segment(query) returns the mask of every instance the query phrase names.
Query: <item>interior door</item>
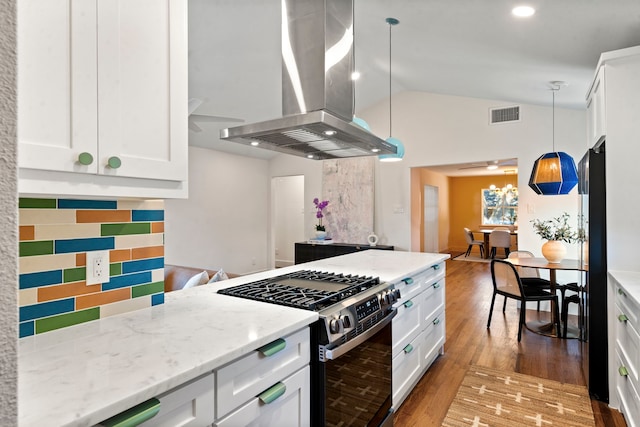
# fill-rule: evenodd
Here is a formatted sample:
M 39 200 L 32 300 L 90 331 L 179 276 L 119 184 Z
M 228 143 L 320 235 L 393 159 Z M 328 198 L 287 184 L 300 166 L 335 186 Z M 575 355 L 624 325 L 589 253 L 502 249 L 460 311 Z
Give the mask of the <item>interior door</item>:
M 439 218 L 438 214 L 439 208 L 438 200 L 439 190 L 437 186 L 426 185 L 424 187 L 424 239 L 423 252 L 429 252 L 436 253 L 439 251 L 438 246 L 439 237 L 438 232 L 438 226 Z
M 272 205 L 273 219 L 272 226 L 273 234 L 275 267 L 284 267 L 294 264 L 294 257 L 295 242 L 305 241 L 304 220 L 304 175 L 296 176 L 276 177 L 272 178 Z

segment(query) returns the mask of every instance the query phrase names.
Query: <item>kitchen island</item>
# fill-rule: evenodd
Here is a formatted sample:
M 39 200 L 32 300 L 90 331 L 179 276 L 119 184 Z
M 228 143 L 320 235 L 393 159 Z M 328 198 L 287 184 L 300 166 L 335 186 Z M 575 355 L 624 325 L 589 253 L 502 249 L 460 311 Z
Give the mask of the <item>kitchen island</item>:
M 382 251 L 366 251 L 231 279 L 218 285 L 208 285 L 167 294 L 165 304 L 144 309 L 21 339 L 19 343 L 19 426 L 90 426 L 136 405 L 216 370 L 282 337 L 304 329 L 319 317 L 315 312 L 262 303 L 216 294 L 219 289 L 303 269 L 321 269 L 341 273 L 379 276 L 381 280 L 397 282 L 436 263 L 443 262 L 449 255 Z

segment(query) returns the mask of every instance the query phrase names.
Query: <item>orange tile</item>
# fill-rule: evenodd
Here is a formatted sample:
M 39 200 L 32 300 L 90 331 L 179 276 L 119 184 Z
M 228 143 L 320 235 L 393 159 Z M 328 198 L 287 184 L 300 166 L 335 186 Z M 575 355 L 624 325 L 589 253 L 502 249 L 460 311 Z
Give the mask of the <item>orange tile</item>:
M 90 223 L 131 222 L 131 210 L 78 210 L 76 213 L 76 223 Z
M 19 241 L 35 240 L 35 226 L 31 225 L 32 226 L 20 226 L 19 229 Z
M 97 293 L 101 292 L 101 285 L 99 284 L 91 285 L 87 286 L 85 281 L 79 281 L 77 282 L 67 283 L 62 285 L 48 286 L 38 288 L 38 302 L 48 301 L 53 300 L 77 296 L 86 294 Z
M 127 261 L 131 259 L 131 250 L 129 249 L 121 249 L 119 250 L 113 250 L 109 251 L 110 263 L 118 262 Z
M 160 233 L 164 232 L 164 222 L 154 222 L 151 224 L 152 228 L 152 233 Z
M 140 259 L 161 257 L 164 256 L 164 246 L 155 246 L 151 247 L 133 248 L 132 251 L 131 259 Z
M 86 252 L 81 252 L 83 253 L 76 253 L 76 266 L 85 266 L 86 264 Z
M 119 301 L 130 299 L 131 288 L 122 288 L 90 295 L 76 297 L 76 310 L 80 310 L 107 304 Z

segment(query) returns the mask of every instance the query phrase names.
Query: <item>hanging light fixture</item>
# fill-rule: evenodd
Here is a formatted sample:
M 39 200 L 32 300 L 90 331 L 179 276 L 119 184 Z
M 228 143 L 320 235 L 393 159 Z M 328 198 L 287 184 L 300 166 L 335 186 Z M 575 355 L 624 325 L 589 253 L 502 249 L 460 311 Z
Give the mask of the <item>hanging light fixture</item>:
M 574 159 L 565 152 L 555 152 L 555 93 L 559 90 L 561 86 L 566 86 L 565 82 L 555 81 L 550 83 L 553 96 L 552 102 L 552 130 L 553 152 L 546 153 L 541 156 L 535 161 L 528 185 L 538 194 L 545 195 L 553 195 L 568 194 L 578 182 L 578 177 L 577 170 Z
M 403 143 L 399 139 L 392 137 L 392 98 L 391 94 L 392 90 L 391 83 L 392 85 L 392 27 L 400 23 L 397 19 L 389 17 L 384 20 L 389 24 L 389 138 L 386 139 L 387 142 L 397 147 L 397 152 L 394 154 L 386 154 L 378 156 L 381 161 L 388 162 L 401 161 L 405 152 Z

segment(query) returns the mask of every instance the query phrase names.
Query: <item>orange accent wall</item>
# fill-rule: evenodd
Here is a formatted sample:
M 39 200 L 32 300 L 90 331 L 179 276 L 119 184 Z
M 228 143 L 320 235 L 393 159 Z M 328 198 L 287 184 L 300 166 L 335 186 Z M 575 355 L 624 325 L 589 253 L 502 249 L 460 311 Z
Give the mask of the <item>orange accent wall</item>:
M 465 227 L 475 230 L 480 228 L 482 211 L 481 190 L 493 184 L 500 186 L 510 183 L 517 187 L 517 175 L 501 175 L 462 177 L 448 177 L 442 174 L 428 170 L 428 168 L 411 168 L 411 219 L 412 251 L 424 251 L 424 221 L 423 190 L 425 185 L 437 186 L 439 190 L 439 247 L 438 252 L 455 251 L 466 251 L 467 246 L 463 231 Z M 475 239 L 482 239 L 483 235 L 478 234 Z M 512 250 L 515 250 L 515 242 L 513 242 Z

